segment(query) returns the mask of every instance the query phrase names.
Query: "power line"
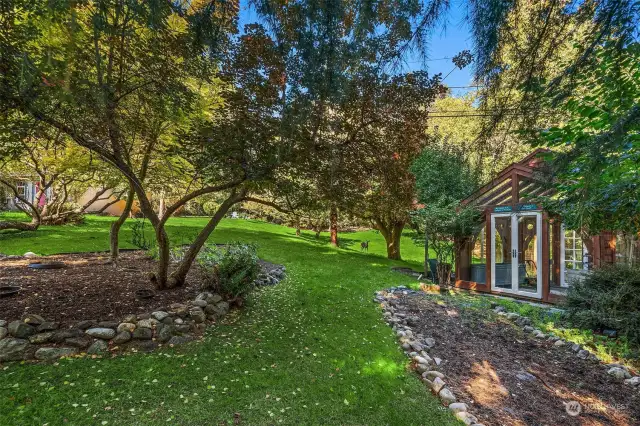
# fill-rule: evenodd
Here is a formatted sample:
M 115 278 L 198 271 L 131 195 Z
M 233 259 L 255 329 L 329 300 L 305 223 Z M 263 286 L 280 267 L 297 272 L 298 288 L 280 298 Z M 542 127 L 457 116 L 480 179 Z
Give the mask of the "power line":
M 467 86 L 445 86 L 448 88 L 473 88 L 478 89 L 486 87 L 487 86 L 477 85 L 471 85 Z
M 460 115 L 429 115 L 429 118 L 454 118 L 475 117 L 492 117 L 495 115 L 491 114 L 464 114 Z M 523 113 L 517 113 L 513 112 L 515 113 L 504 113 L 504 115 L 519 116 L 523 116 L 527 114 Z

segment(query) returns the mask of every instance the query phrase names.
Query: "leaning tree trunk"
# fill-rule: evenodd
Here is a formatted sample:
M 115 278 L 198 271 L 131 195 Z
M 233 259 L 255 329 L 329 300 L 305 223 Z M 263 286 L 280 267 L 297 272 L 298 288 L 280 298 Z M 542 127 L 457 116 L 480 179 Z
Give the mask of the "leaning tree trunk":
M 330 211 L 330 241 L 332 245 L 337 247 L 339 246 L 338 237 L 338 211 L 336 205 L 332 205 Z
M 194 242 L 190 246 L 178 268 L 172 273 L 168 280 L 167 286 L 171 288 L 183 286 L 186 280 L 186 277 L 191 267 L 203 245 L 205 244 L 208 238 L 231 207 L 240 200 L 236 195 L 232 195 L 223 202 L 214 215 L 199 234 Z
M 40 227 L 41 222 L 39 218 L 33 217 L 31 222 L 10 221 L 0 221 L 0 231 L 5 230 L 13 229 L 23 231 L 35 231 Z
M 116 221 L 113 222 L 110 229 L 110 251 L 111 261 L 116 263 L 119 255 L 119 233 L 122 226 L 130 214 L 132 208 L 135 192 L 131 186 L 127 195 L 127 199 L 123 210 L 121 214 Z

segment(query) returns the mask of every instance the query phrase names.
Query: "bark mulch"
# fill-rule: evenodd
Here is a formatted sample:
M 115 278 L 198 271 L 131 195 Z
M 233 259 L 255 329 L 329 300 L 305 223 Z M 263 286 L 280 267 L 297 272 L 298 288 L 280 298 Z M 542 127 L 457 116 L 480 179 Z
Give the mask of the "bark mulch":
M 537 340 L 524 334 L 519 328 L 491 312 L 445 302 L 436 302 L 431 296 L 417 295 L 405 295 L 399 299 L 406 312 L 419 317 L 419 324 L 413 331 L 434 338 L 437 343 L 430 353 L 445 360 L 439 369 L 446 375 L 445 380 L 462 402 L 474 401 L 469 410 L 486 425 L 640 425 L 640 389 L 634 389 L 616 381 L 606 373 L 606 368 L 594 361 L 578 359 L 568 345 L 558 348 L 548 341 Z M 564 405 L 571 401 L 579 401 L 583 411 L 577 416 L 568 415 Z
M 87 253 L 50 256 L 36 259 L 0 259 L 0 286 L 19 285 L 22 289 L 17 295 L 0 298 L 0 319 L 12 321 L 29 313 L 41 315 L 48 321 L 58 322 L 63 325 L 70 324 L 83 320 L 97 320 L 101 321 L 118 320 L 129 314 L 147 313 L 158 308 L 193 299 L 198 293 L 198 284 L 199 278 L 197 268 L 193 268 L 188 277 L 186 287 L 155 292 L 154 298 L 146 300 L 136 300 L 135 291 L 141 289 L 155 290 L 148 277 L 155 267 L 154 261 L 141 252 L 122 252 L 117 266 L 107 263 L 109 255 Z M 44 262 L 63 261 L 67 266 L 62 269 L 32 269 L 26 266 L 36 261 Z

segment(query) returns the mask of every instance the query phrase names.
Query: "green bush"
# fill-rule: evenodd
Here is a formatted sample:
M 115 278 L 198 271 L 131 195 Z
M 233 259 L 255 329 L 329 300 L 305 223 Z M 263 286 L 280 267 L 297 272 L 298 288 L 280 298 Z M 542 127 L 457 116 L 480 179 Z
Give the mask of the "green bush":
M 567 311 L 567 319 L 576 326 L 583 328 L 597 329 L 604 328 L 617 330 L 619 334 L 626 336 L 629 342 L 636 345 L 640 344 L 640 268 L 628 266 L 623 264 L 617 264 L 612 266 L 596 269 L 589 274 L 580 282 L 576 282 L 569 290 L 565 304 Z
M 244 296 L 253 289 L 255 281 L 260 270 L 259 259 L 257 255 L 257 248 L 254 244 L 233 243 L 223 247 L 207 246 L 202 249 L 198 257 L 198 262 L 205 275 L 203 289 L 217 292 L 226 298 L 233 299 Z

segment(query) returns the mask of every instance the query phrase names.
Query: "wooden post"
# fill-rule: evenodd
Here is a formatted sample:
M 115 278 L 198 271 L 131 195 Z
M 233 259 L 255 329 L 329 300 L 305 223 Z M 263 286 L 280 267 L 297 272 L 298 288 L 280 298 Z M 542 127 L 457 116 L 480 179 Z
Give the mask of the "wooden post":
M 485 209 L 485 233 L 486 255 L 486 264 L 485 268 L 486 276 L 486 280 L 485 284 L 491 293 L 491 265 L 493 254 L 491 244 L 492 237 L 491 236 L 491 209 Z
M 512 203 L 514 206 L 519 203 L 519 190 L 518 175 L 516 171 L 514 170 L 511 174 L 511 184 L 512 188 L 511 189 Z
M 545 302 L 549 300 L 550 292 L 550 267 L 549 262 L 550 258 L 549 233 L 549 218 L 547 212 L 542 212 L 542 231 L 541 235 L 542 253 L 542 259 L 540 259 L 542 266 L 542 298 Z
M 553 244 L 552 248 L 553 258 L 553 272 L 554 282 L 556 286 L 560 286 L 562 278 L 560 275 L 561 271 L 562 252 L 561 254 L 561 242 L 560 238 L 564 238 L 561 234 L 561 223 L 557 220 L 555 220 L 551 228 Z

